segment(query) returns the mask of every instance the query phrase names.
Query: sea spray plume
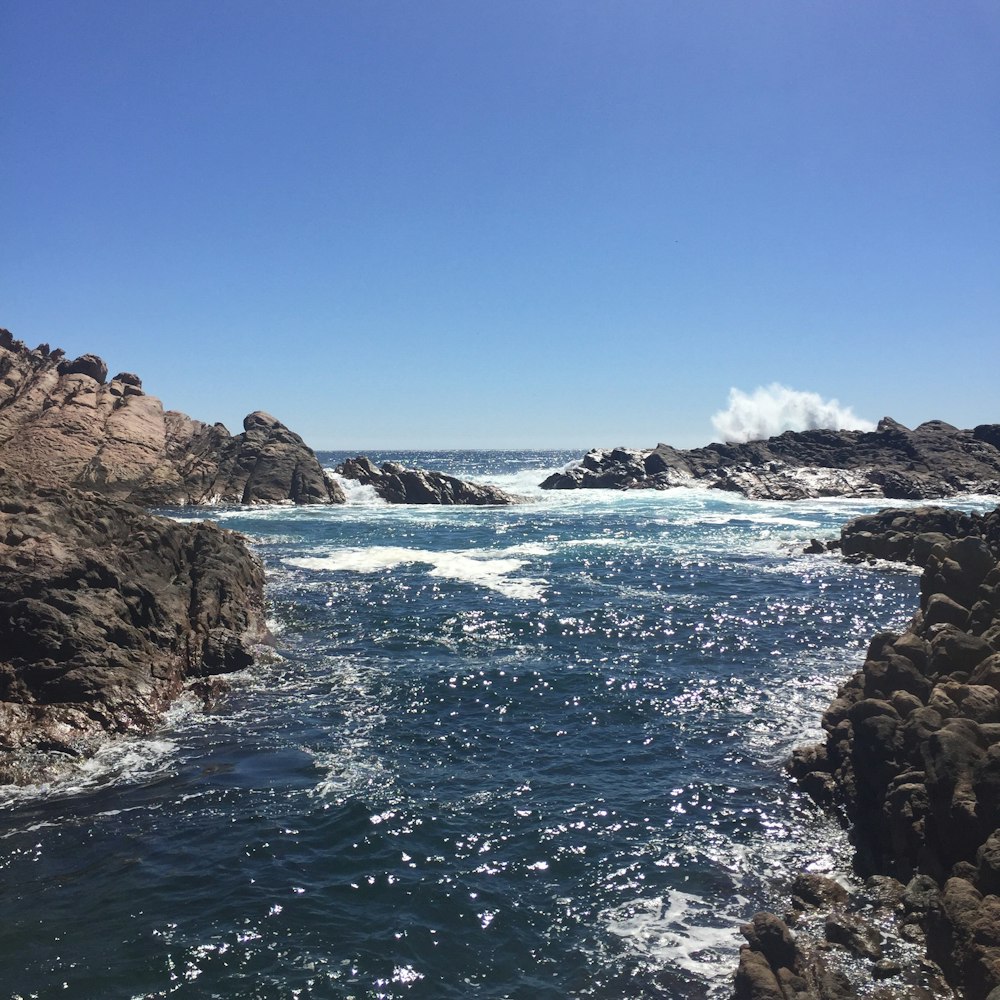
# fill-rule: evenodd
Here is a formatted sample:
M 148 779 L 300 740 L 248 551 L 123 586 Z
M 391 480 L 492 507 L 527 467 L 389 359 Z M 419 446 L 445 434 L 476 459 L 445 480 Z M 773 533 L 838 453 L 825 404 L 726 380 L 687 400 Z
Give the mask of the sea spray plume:
M 798 431 L 822 428 L 841 429 L 874 430 L 875 424 L 857 416 L 849 407 L 843 407 L 837 399 L 825 400 L 817 393 L 794 390 L 775 382 L 766 387 L 757 387 L 751 395 L 734 387 L 729 390 L 729 408 L 712 416 L 712 425 L 725 442 L 742 442 L 764 439 L 788 430 Z

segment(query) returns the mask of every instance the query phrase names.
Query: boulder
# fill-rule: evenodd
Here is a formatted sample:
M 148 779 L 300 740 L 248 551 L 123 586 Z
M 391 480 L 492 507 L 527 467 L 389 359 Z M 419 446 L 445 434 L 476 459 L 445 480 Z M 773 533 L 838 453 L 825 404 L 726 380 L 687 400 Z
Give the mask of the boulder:
M 107 364 L 99 357 L 93 354 L 85 354 L 71 361 L 63 361 L 58 364 L 57 369 L 58 373 L 63 376 L 80 374 L 88 376 L 101 384 L 106 382 L 108 370 Z

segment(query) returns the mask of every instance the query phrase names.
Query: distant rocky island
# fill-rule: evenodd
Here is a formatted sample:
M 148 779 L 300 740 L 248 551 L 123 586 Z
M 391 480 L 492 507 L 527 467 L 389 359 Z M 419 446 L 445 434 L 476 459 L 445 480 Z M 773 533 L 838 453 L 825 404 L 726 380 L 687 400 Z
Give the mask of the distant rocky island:
M 741 443 L 718 443 L 683 451 L 662 443 L 649 450 L 621 448 L 591 450 L 577 465 L 548 477 L 541 485 L 544 489 L 664 489 L 680 486 L 697 486 L 731 491 L 753 499 L 790 500 L 824 497 L 911 499 L 936 499 L 967 493 L 1000 494 L 1000 424 L 985 424 L 965 431 L 939 420 L 928 421 L 911 430 L 887 416 L 880 421 L 875 431 L 817 430 L 789 431 L 766 440 Z

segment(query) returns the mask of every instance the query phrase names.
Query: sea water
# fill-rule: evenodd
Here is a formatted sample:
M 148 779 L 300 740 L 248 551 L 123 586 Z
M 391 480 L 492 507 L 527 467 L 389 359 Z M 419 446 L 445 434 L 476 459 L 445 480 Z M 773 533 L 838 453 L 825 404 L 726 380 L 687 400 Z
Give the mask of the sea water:
M 915 607 L 919 581 L 910 569 L 848 565 L 835 555 L 807 556 L 801 550 L 811 537 L 835 537 L 843 520 L 879 505 L 854 501 L 752 502 L 714 490 L 541 492 L 536 485 L 570 453 L 456 453 L 376 455 L 491 482 L 527 496 L 528 503 L 506 508 L 391 506 L 351 483 L 346 507 L 174 510 L 181 520 L 208 516 L 248 537 L 268 569 L 269 621 L 278 649 L 232 680 L 231 691 L 207 712 L 182 700 L 152 737 L 119 741 L 56 784 L 0 791 L 0 996 L 294 998 L 721 998 L 729 995 L 743 921 L 762 907 L 784 908 L 790 876 L 803 868 L 848 879 L 850 853 L 841 829 L 796 792 L 781 768 L 792 747 L 819 738 L 818 718 L 841 680 L 859 666 L 874 631 L 902 628 Z

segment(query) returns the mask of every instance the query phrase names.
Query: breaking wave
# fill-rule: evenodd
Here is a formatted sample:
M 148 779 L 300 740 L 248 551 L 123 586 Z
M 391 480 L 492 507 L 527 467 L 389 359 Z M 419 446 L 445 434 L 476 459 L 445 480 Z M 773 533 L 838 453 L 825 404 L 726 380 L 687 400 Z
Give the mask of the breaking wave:
M 527 559 L 517 557 L 545 554 L 546 547 L 528 544 L 497 550 L 438 551 L 394 546 L 347 547 L 322 556 L 285 559 L 286 564 L 302 569 L 335 572 L 375 573 L 410 564 L 430 565 L 429 575 L 481 586 L 515 599 L 539 599 L 542 595 L 546 581 L 541 579 L 510 576 L 527 564 Z
M 839 429 L 874 430 L 875 424 L 857 416 L 850 407 L 842 406 L 837 399 L 825 400 L 817 393 L 795 390 L 777 383 L 765 387 L 758 387 L 750 394 L 734 387 L 730 389 L 728 409 L 715 413 L 712 418 L 713 426 L 726 442 L 741 442 L 764 439 L 788 430 L 797 431 L 826 428 Z

